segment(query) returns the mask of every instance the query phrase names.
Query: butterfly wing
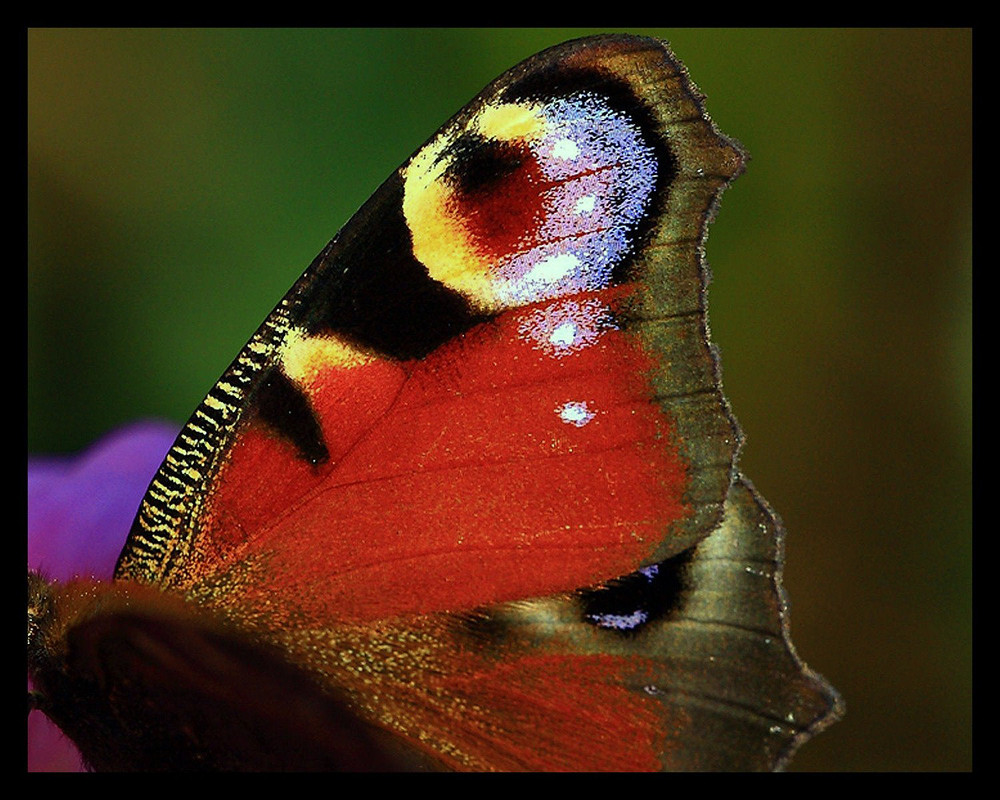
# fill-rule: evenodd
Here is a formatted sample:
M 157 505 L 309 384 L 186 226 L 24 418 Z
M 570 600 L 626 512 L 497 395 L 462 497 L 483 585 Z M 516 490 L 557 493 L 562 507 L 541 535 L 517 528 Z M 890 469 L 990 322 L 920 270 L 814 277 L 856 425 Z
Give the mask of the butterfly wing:
M 682 66 L 660 42 L 629 37 L 600 37 L 555 47 L 517 66 L 485 89 L 386 181 L 317 258 L 252 338 L 186 425 L 148 491 L 117 566 L 116 579 L 158 585 L 207 607 L 286 652 L 327 685 L 346 695 L 357 711 L 456 768 L 600 768 L 766 766 L 832 704 L 789 657 L 782 632 L 756 626 L 738 605 L 724 630 L 676 616 L 674 584 L 706 586 L 706 598 L 727 585 L 726 569 L 700 554 L 724 513 L 740 436 L 722 395 L 705 313 L 704 238 L 720 192 L 744 167 L 741 150 L 715 130 Z M 731 668 L 760 647 L 770 630 L 783 668 L 763 699 L 726 688 L 734 673 L 704 669 L 703 656 Z M 754 740 L 755 758 L 742 762 L 736 740 L 766 723 L 786 730 Z M 693 551 L 696 559 L 682 569 L 668 560 Z M 704 562 L 712 581 L 690 572 Z M 732 514 L 749 501 L 729 499 Z M 700 754 L 682 740 L 694 734 Z
M 287 635 L 285 645 L 304 654 L 313 649 L 350 654 L 378 703 L 359 697 L 364 714 L 433 751 L 448 766 L 459 769 L 545 770 L 772 770 L 783 766 L 801 743 L 839 717 L 843 709 L 837 693 L 800 661 L 788 639 L 786 599 L 781 584 L 783 534 L 779 521 L 745 478 L 739 477 L 728 494 L 723 522 L 691 551 L 600 590 L 610 598 L 582 592 L 514 602 L 462 615 L 430 615 L 379 625 Z
M 189 421 L 149 490 L 119 561 L 116 577 L 151 582 L 211 601 L 237 585 L 244 616 L 252 592 L 269 604 L 277 593 L 293 604 L 321 590 L 321 614 L 372 620 L 415 611 L 455 610 L 591 585 L 676 554 L 704 536 L 719 519 L 739 438 L 721 393 L 705 322 L 702 242 L 717 194 L 742 166 L 742 154 L 711 127 L 683 70 L 658 42 L 612 37 L 558 47 L 522 64 L 491 85 L 388 180 L 318 257 L 250 341 Z M 523 557 L 544 550 L 559 556 L 540 560 L 525 568 Z M 416 566 L 436 584 L 414 582 Z

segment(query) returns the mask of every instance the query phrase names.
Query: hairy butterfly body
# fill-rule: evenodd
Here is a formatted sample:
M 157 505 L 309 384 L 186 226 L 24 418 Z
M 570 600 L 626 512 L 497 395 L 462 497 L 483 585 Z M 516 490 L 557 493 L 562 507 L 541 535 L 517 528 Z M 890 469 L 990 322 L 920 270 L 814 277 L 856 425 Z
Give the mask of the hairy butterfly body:
M 683 68 L 661 42 L 611 35 L 572 42 L 534 56 L 494 81 L 387 180 L 314 261 L 244 348 L 181 432 L 143 500 L 110 586 L 53 587 L 29 575 L 29 661 L 44 710 L 65 729 L 96 768 L 154 768 L 754 769 L 779 767 L 802 740 L 838 709 L 833 691 L 798 661 L 786 637 L 778 523 L 734 466 L 741 437 L 722 394 L 706 321 L 703 240 L 721 190 L 743 169 L 743 151 L 714 128 Z

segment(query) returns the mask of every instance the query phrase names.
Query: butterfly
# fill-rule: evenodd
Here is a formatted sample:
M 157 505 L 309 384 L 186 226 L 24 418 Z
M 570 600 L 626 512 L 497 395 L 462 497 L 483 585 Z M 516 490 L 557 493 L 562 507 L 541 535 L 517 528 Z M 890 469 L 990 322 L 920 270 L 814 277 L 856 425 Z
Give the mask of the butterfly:
M 142 501 L 110 583 L 55 583 L 28 571 L 29 705 L 53 718 L 97 770 L 219 769 L 704 770 L 780 768 L 802 742 L 842 713 L 837 692 L 799 660 L 788 638 L 780 523 L 735 464 L 742 436 L 722 393 L 717 356 L 707 331 L 704 241 L 721 192 L 744 169 L 745 152 L 715 128 L 684 68 L 661 41 L 616 34 L 573 41 L 532 56 L 491 83 L 388 178 L 315 259 L 231 364 L 179 434 Z

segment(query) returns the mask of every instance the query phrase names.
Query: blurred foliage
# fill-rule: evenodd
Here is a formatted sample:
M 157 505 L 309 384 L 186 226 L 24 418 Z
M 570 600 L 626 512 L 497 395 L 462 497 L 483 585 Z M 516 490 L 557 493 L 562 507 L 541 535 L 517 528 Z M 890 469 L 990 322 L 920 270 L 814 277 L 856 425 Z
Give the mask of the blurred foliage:
M 742 464 L 789 528 L 786 582 L 793 601 L 793 635 L 803 657 L 832 680 L 848 700 L 848 718 L 803 748 L 793 769 L 908 770 L 967 769 L 971 764 L 971 390 L 972 34 L 967 30 L 679 30 L 639 31 L 668 38 L 702 90 L 719 128 L 742 141 L 753 157 L 747 173 L 728 191 L 710 237 L 712 328 L 723 354 L 727 392 L 748 437 Z M 153 415 L 183 421 L 287 287 L 371 191 L 449 116 L 501 71 L 545 46 L 592 31 L 539 29 L 409 30 L 36 30 L 28 31 L 28 430 L 30 451 L 73 451 L 125 421 Z

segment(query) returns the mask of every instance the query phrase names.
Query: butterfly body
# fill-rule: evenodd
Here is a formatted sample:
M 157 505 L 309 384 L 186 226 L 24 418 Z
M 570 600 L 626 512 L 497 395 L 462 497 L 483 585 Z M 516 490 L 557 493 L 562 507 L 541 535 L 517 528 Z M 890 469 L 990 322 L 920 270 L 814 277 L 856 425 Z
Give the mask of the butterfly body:
M 710 542 L 744 538 L 756 558 L 779 565 L 773 519 L 734 469 L 740 435 L 723 396 L 705 318 L 703 241 L 721 189 L 742 170 L 744 154 L 712 126 L 684 70 L 661 43 L 630 37 L 599 37 L 552 48 L 504 74 L 451 120 L 387 181 L 322 252 L 259 329 L 182 431 L 147 493 L 119 560 L 110 605 L 64 601 L 73 624 L 53 624 L 49 601 L 35 604 L 36 673 L 56 719 L 72 693 L 57 688 L 74 658 L 91 684 L 114 689 L 101 714 L 153 732 L 142 752 L 191 752 L 189 763 L 218 768 L 338 768 L 346 762 L 386 769 L 419 761 L 457 769 L 656 769 L 773 767 L 830 712 L 832 694 L 796 660 L 786 641 L 777 566 L 760 586 L 741 589 L 712 613 L 740 628 L 754 601 L 765 613 L 764 673 L 781 676 L 747 698 L 728 673 L 698 665 L 696 652 L 712 639 L 689 609 L 718 600 L 703 576 Z M 319 720 L 249 704 L 247 730 L 308 729 L 311 742 L 375 741 L 360 754 L 319 743 L 305 765 L 267 759 L 272 746 L 229 740 L 193 698 L 168 722 L 133 719 L 135 705 L 161 706 L 106 654 L 111 618 L 122 621 L 138 673 L 162 680 L 155 653 L 176 653 L 194 679 L 188 696 L 223 704 L 212 664 L 222 664 L 255 695 L 292 691 L 331 711 Z M 738 667 L 749 646 L 724 628 L 704 656 Z M 107 757 L 105 744 L 93 762 L 155 766 L 156 756 Z M 719 735 L 697 757 L 682 742 L 716 726 Z M 739 737 L 766 742 L 740 754 Z M 202 647 L 180 645 L 186 625 Z M 64 597 L 34 580 L 38 597 Z

